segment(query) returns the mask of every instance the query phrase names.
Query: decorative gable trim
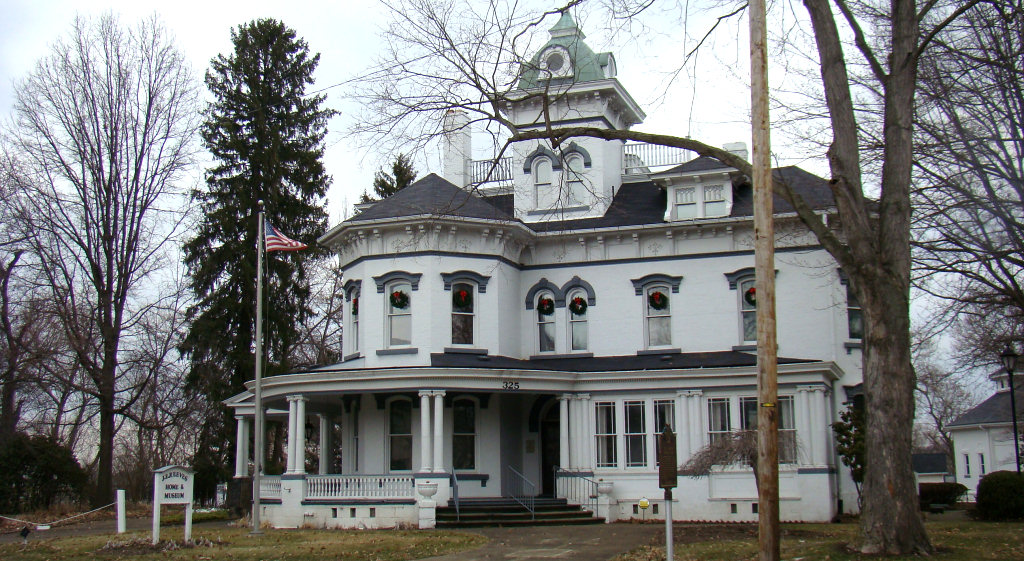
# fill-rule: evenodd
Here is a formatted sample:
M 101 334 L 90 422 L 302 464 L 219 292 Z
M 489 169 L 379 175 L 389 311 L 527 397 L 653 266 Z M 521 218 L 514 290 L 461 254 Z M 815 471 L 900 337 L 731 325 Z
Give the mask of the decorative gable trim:
M 553 295 L 556 307 L 565 307 L 565 296 L 563 291 L 556 285 L 545 278 L 541 278 L 534 286 L 530 288 L 526 295 L 525 304 L 527 310 L 533 310 L 535 305 L 534 301 L 538 293 L 545 290 L 550 291 Z
M 666 284 L 670 286 L 672 293 L 678 293 L 683 276 L 672 276 L 664 274 L 651 274 L 637 279 L 631 279 L 636 295 L 642 295 L 645 287 L 652 284 Z
M 441 273 L 442 280 L 444 284 L 444 291 L 450 291 L 454 283 L 460 281 L 468 281 L 475 284 L 481 294 L 485 293 L 490 276 L 485 276 L 473 271 L 465 270 L 461 270 L 450 273 Z
M 562 168 L 562 163 L 560 158 L 552 150 L 541 144 L 540 144 L 524 159 L 523 168 L 523 172 L 528 175 L 532 174 L 532 165 L 535 159 L 539 157 L 548 157 L 551 161 L 552 167 L 552 171 L 560 171 Z
M 361 280 L 349 279 L 343 284 L 343 292 L 346 301 L 350 301 L 354 298 L 359 298 L 361 294 Z
M 730 290 L 736 290 L 737 288 L 738 281 L 744 278 L 755 276 L 755 267 L 745 267 L 737 270 L 733 272 L 724 274 L 728 281 Z M 775 270 L 776 277 L 778 274 L 778 270 Z
M 583 159 L 585 168 L 590 168 L 592 165 L 592 161 L 591 157 L 587 151 L 583 148 L 574 142 L 571 142 L 569 146 L 564 150 L 564 155 L 567 156 L 572 153 L 576 153 L 580 155 Z
M 587 295 L 587 302 L 590 307 L 596 304 L 596 293 L 590 284 L 576 276 L 575 276 L 564 284 L 561 289 L 563 295 L 567 295 L 572 289 L 579 288 L 585 291 Z
M 411 273 L 403 271 L 393 271 L 377 277 L 372 277 L 376 284 L 377 292 L 383 294 L 388 283 L 399 280 L 403 280 L 410 283 L 412 291 L 418 291 L 419 281 L 422 275 L 421 273 Z

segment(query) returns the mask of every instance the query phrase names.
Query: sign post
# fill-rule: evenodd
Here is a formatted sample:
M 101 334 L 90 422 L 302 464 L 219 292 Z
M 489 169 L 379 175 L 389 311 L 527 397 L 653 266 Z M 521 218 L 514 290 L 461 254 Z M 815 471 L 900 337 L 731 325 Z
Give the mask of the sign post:
M 672 491 L 677 485 L 678 473 L 676 447 L 676 437 L 670 427 L 666 426 L 663 432 L 659 437 L 659 453 L 658 457 L 659 467 L 659 486 L 664 489 L 665 510 L 666 552 L 666 561 L 672 561 L 674 557 L 673 534 Z
M 152 533 L 152 545 L 159 543 L 161 506 L 167 504 L 185 504 L 185 520 L 184 541 L 191 542 L 191 535 L 193 508 L 194 472 L 190 467 L 171 465 L 154 470 L 153 522 Z

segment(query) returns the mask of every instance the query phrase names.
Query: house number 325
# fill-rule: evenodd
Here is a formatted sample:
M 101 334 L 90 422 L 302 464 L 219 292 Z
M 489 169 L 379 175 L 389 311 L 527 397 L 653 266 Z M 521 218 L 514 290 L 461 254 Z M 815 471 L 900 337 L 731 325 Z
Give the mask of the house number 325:
M 519 390 L 520 386 L 518 381 L 503 381 L 503 390 Z

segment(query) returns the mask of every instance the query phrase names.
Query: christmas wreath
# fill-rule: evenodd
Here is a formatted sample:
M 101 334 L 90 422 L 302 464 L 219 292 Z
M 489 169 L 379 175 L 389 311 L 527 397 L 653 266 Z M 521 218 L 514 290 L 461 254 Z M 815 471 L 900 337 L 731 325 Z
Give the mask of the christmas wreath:
M 667 295 L 660 291 L 654 291 L 649 294 L 648 301 L 651 308 L 655 310 L 663 310 L 668 307 L 669 299 Z
M 471 291 L 463 289 L 453 291 L 453 305 L 457 308 L 467 308 L 472 306 L 473 299 L 473 295 Z
M 580 296 L 576 296 L 570 300 L 569 305 L 569 309 L 572 314 L 579 316 L 583 315 L 586 311 L 588 307 L 588 304 L 586 299 Z
M 756 287 L 751 287 L 745 291 L 744 295 L 744 299 L 746 303 L 752 306 L 756 306 Z
M 359 312 L 359 299 L 355 297 L 352 301 L 352 312 L 351 312 L 353 316 L 358 316 Z
M 408 307 L 409 303 L 409 295 L 404 292 L 405 291 L 397 290 L 390 293 L 390 303 L 393 308 L 398 309 L 404 309 Z
M 547 316 L 553 314 L 554 310 L 554 302 L 551 298 L 543 297 L 538 300 L 537 305 L 537 310 L 539 314 Z

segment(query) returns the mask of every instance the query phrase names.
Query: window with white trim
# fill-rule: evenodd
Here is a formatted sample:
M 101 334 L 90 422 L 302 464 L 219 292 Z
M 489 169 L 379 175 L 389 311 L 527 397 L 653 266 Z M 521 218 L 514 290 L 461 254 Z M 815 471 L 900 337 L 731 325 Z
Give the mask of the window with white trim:
M 626 467 L 646 467 L 647 463 L 646 453 L 647 449 L 647 443 L 645 405 L 645 401 L 624 401 L 624 417 L 625 425 L 624 429 L 626 461 Z
M 727 205 L 725 191 L 725 186 L 720 183 L 715 185 L 707 185 L 703 186 L 704 217 L 718 217 L 727 215 Z
M 476 404 L 473 400 L 465 398 L 455 399 L 452 406 L 453 426 L 452 458 L 454 470 L 476 470 Z
M 726 397 L 720 398 L 709 398 L 707 402 L 708 404 L 708 440 L 710 444 L 714 444 L 720 440 L 728 437 L 731 430 L 731 422 L 730 399 Z
M 697 214 L 696 187 L 680 187 L 675 190 L 675 219 L 679 220 L 692 219 L 697 218 Z
M 412 471 L 412 401 L 407 399 L 395 399 L 389 403 L 388 418 L 388 441 L 389 471 Z
M 657 284 L 647 287 L 644 292 L 645 298 L 644 306 L 645 312 L 645 336 L 647 348 L 667 347 L 672 345 L 671 334 L 671 312 L 670 299 L 671 289 L 666 285 Z
M 655 419 L 655 423 L 654 427 L 655 433 L 653 437 L 655 444 L 655 464 L 659 463 L 660 453 L 660 436 L 666 427 L 676 431 L 675 424 L 675 400 L 669 399 L 665 400 L 654 400 Z
M 579 205 L 586 202 L 586 193 L 583 180 L 584 166 L 584 159 L 581 155 L 573 153 L 567 156 L 565 160 L 565 168 L 563 174 L 565 177 L 567 201 L 569 205 Z
M 412 330 L 411 313 L 411 295 L 412 291 L 411 284 L 405 280 L 388 285 L 387 296 L 387 316 L 386 320 L 387 338 L 387 347 L 394 347 L 407 346 L 411 345 Z
M 596 468 L 612 468 L 617 467 L 617 444 L 615 402 L 596 402 L 595 406 L 596 418 L 595 429 L 596 451 Z
M 351 348 L 350 352 L 354 353 L 359 351 L 360 347 L 359 340 L 359 307 L 360 299 L 358 295 L 352 299 L 349 309 L 350 313 L 350 321 L 351 329 L 348 336 L 351 338 Z
M 970 456 L 967 452 L 963 454 L 964 464 L 964 477 L 971 477 L 970 460 Z
M 744 343 L 757 344 L 756 305 L 756 298 L 755 277 L 748 277 L 738 281 L 738 289 L 741 332 L 741 338 Z
M 536 298 L 535 304 L 537 327 L 537 340 L 539 353 L 551 353 L 555 352 L 555 304 L 554 295 L 550 292 L 545 291 L 538 294 Z
M 545 157 L 540 157 L 535 159 L 533 166 L 532 175 L 534 182 L 534 199 L 536 208 L 542 208 L 542 201 L 546 194 L 550 193 L 552 176 L 552 164 L 551 160 Z
M 585 351 L 589 349 L 587 312 L 588 308 L 588 297 L 586 292 L 581 289 L 577 289 L 570 292 L 567 298 L 568 317 L 569 321 L 569 337 L 570 351 L 575 352 Z
M 848 281 L 846 285 L 847 310 L 848 314 L 848 335 L 850 339 L 863 339 L 864 335 L 864 326 L 861 306 L 854 290 Z
M 979 475 L 985 475 L 986 473 L 985 457 L 983 453 L 978 453 L 979 463 Z
M 797 463 L 797 447 L 794 406 L 793 396 L 777 396 L 777 410 L 779 415 L 778 432 L 778 457 L 780 463 Z M 756 397 L 741 397 L 740 401 L 741 421 L 741 429 L 745 431 L 757 431 L 758 401 Z
M 474 341 L 475 307 L 475 286 L 469 283 L 457 282 L 452 285 L 452 345 L 472 345 Z

